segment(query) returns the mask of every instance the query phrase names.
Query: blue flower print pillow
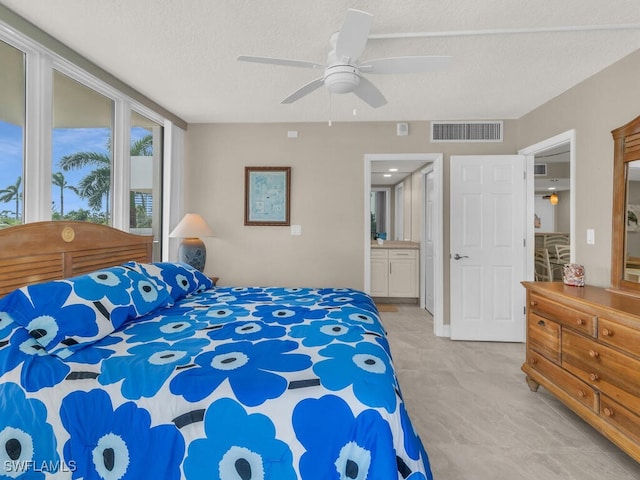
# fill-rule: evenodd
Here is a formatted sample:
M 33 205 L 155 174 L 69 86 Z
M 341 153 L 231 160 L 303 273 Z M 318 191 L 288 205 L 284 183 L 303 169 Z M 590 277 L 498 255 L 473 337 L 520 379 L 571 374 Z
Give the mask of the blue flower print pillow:
M 142 316 L 158 308 L 174 304 L 166 288 L 159 286 L 148 277 L 131 269 L 120 266 L 97 271 L 81 276 L 22 287 L 0 300 L 0 311 L 27 330 L 32 337 L 50 353 L 65 359 L 82 347 L 104 338 L 128 320 Z
M 178 262 L 156 262 L 148 264 L 131 262 L 126 264 L 157 281 L 159 285 L 165 285 L 174 301 L 177 301 L 193 293 L 197 293 L 210 288 L 214 285 L 212 280 L 201 272 L 186 263 Z

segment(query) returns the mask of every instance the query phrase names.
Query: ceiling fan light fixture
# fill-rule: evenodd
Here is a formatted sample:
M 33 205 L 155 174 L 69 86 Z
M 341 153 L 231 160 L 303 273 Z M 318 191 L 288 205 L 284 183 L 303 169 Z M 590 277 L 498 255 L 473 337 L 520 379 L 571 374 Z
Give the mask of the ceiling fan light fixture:
M 360 83 L 360 77 L 358 69 L 350 65 L 336 65 L 327 68 L 324 77 L 324 83 L 331 93 L 340 94 L 350 93 L 356 90 Z
M 382 93 L 364 74 L 410 74 L 431 72 L 448 66 L 451 62 L 450 57 L 434 56 L 411 56 L 382 58 L 361 62 L 360 57 L 364 51 L 368 40 L 373 17 L 371 13 L 353 9 L 348 9 L 342 28 L 330 37 L 330 49 L 325 66 L 317 63 L 284 58 L 240 55 L 237 60 L 243 61 L 311 69 L 325 68 L 324 75 L 304 85 L 280 102 L 289 105 L 325 85 L 331 93 L 341 94 L 352 93 L 373 108 L 381 107 L 388 102 Z

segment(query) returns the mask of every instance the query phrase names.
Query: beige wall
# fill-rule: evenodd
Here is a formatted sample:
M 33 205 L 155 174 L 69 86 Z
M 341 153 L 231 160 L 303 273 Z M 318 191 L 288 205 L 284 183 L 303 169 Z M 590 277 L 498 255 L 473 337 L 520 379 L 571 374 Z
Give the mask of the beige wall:
M 613 141 L 610 131 L 640 115 L 640 49 L 620 61 L 526 115 L 518 120 L 518 147 L 522 148 L 571 129 L 576 129 L 576 218 L 576 262 L 584 265 L 587 284 L 610 286 L 611 225 L 613 166 Z M 589 227 L 595 229 L 595 245 L 586 245 L 586 231 Z
M 185 209 L 203 214 L 218 236 L 205 240 L 208 254 L 206 272 L 220 276 L 220 285 L 342 286 L 364 288 L 364 154 L 405 153 L 513 153 L 516 149 L 515 126 L 510 122 L 505 123 L 505 143 L 463 144 L 430 144 L 429 139 L 429 122 L 411 122 L 409 136 L 397 137 L 395 123 L 334 123 L 331 128 L 326 124 L 191 124 L 185 135 Z M 292 166 L 291 222 L 302 226 L 302 236 L 291 236 L 289 227 L 244 227 L 244 166 Z M 421 197 L 419 186 L 409 191 L 411 201 L 406 205 L 412 240 L 419 240 L 420 231 L 418 210 L 409 206 Z M 287 130 L 298 130 L 298 139 L 287 138 Z M 448 168 L 445 164 L 445 186 L 448 182 Z M 449 230 L 445 214 L 445 235 Z
M 395 123 L 335 123 L 331 128 L 324 124 L 190 124 L 185 140 L 185 209 L 201 213 L 217 233 L 217 238 L 206 239 L 208 250 L 207 273 L 219 275 L 221 285 L 345 286 L 363 289 L 364 253 L 364 155 L 379 153 L 444 153 L 444 212 L 445 258 L 448 258 L 449 154 L 508 154 L 571 129 L 576 129 L 576 228 L 576 261 L 585 265 L 588 283 L 604 286 L 610 285 L 612 162 L 613 143 L 609 132 L 640 114 L 640 55 L 638 51 L 519 119 L 505 122 L 505 139 L 504 143 L 430 144 L 428 122 L 410 122 L 410 136 L 397 137 Z M 244 166 L 279 165 L 292 167 L 291 222 L 302 226 L 302 237 L 292 237 L 288 227 L 244 227 Z M 419 204 L 421 197 L 419 176 L 412 177 L 410 219 L 412 240 L 420 240 Z M 592 246 L 585 242 L 587 228 L 595 228 L 596 244 Z M 448 303 L 448 262 L 445 262 L 445 308 Z M 287 139 L 287 130 L 298 130 L 298 139 Z

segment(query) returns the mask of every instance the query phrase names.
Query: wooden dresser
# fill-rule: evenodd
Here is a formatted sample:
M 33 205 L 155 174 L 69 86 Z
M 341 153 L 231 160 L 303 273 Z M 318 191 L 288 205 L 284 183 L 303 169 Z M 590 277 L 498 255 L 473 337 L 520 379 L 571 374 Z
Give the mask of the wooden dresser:
M 526 361 L 522 367 L 531 390 L 536 391 L 541 384 L 566 405 L 640 463 L 640 299 L 593 286 L 577 287 L 566 286 L 561 282 L 522 282 L 527 291 L 527 330 Z

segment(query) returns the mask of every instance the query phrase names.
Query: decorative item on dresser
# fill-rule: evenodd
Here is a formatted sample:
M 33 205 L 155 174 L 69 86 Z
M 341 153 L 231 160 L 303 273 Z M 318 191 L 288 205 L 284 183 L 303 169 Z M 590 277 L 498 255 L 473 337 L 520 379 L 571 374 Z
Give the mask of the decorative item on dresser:
M 170 234 L 170 238 L 184 238 L 179 248 L 178 255 L 180 261 L 188 264 L 202 272 L 206 263 L 206 246 L 199 237 L 211 237 L 215 236 L 212 230 L 209 226 L 199 214 L 187 213 Z

